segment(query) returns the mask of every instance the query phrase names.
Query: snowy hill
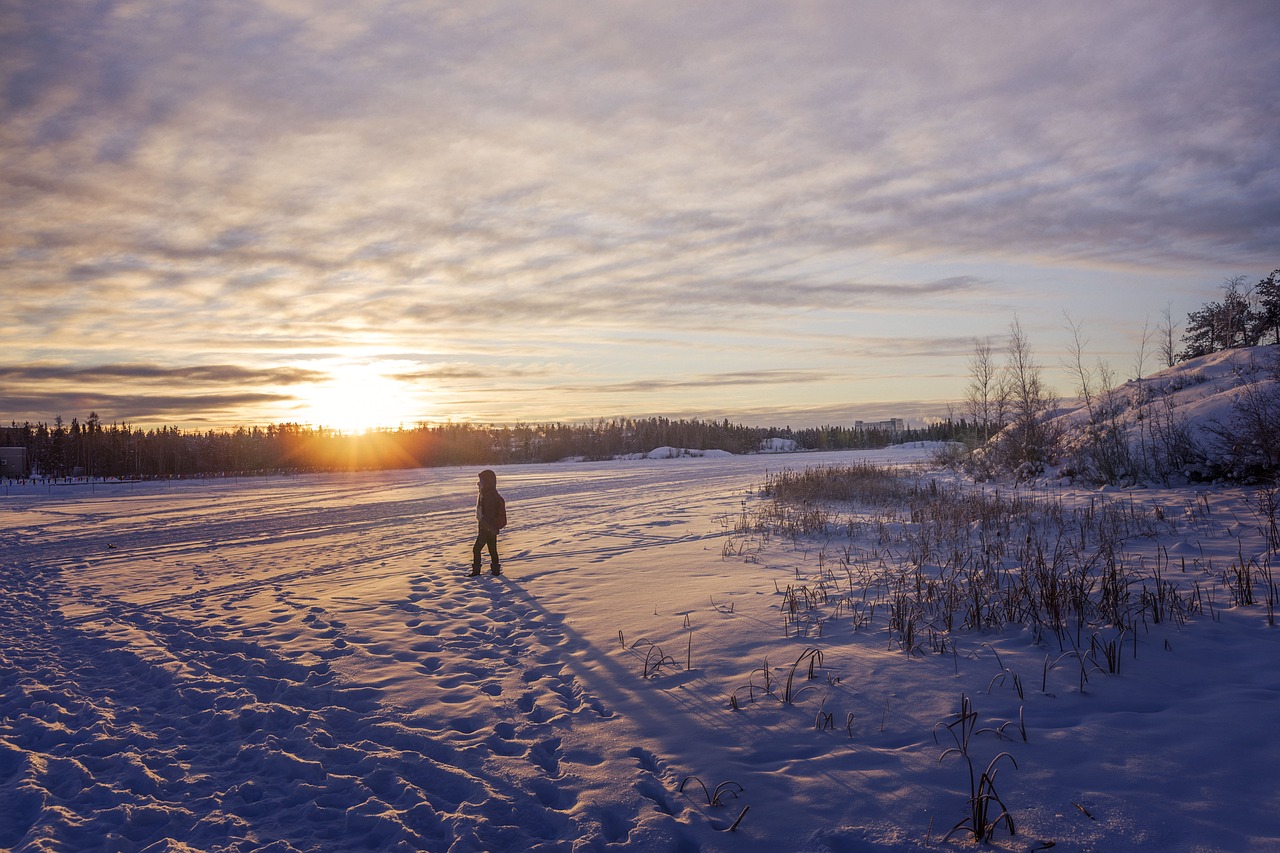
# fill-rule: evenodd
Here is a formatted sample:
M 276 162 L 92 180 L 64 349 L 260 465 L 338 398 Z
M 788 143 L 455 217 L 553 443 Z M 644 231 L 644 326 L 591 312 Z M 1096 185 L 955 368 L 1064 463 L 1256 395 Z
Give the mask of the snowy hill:
M 1075 480 L 1124 484 L 1176 484 L 1218 478 L 1245 480 L 1258 479 L 1260 472 L 1275 470 L 1274 448 L 1268 446 L 1280 432 L 1280 385 L 1276 380 L 1280 352 L 1273 346 L 1231 349 L 1197 358 L 1094 395 L 1088 404 L 1081 397 L 1060 406 L 1047 423 L 1060 436 L 1054 473 Z

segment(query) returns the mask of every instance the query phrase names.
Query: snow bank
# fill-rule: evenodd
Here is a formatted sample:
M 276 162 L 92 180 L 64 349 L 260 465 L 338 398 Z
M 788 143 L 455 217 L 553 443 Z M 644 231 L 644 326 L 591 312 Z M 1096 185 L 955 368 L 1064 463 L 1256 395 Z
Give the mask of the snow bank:
M 703 450 L 664 446 L 653 449 L 645 457 L 651 459 L 697 458 L 726 458 L 734 456 L 727 451 L 715 449 Z

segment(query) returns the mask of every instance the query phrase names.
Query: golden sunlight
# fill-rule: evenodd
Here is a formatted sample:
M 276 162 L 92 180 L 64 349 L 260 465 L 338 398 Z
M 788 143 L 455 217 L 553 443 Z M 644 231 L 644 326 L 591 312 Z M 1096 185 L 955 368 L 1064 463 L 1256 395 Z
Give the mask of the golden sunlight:
M 388 365 L 384 363 L 357 364 L 345 363 L 330 369 L 330 381 L 315 386 L 307 393 L 298 411 L 300 421 L 305 424 L 352 433 L 379 428 L 394 428 L 411 421 L 410 400 L 399 383 L 387 376 Z

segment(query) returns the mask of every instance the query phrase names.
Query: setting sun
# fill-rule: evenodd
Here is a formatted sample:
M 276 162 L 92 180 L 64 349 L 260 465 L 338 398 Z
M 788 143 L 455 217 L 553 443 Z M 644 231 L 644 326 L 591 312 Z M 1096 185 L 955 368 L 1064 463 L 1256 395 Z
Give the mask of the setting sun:
M 298 412 L 303 423 L 350 433 L 379 428 L 396 427 L 411 420 L 410 402 L 401 385 L 387 375 L 388 367 L 387 363 L 359 364 L 345 363 L 330 369 L 331 380 L 317 385 L 306 395 Z

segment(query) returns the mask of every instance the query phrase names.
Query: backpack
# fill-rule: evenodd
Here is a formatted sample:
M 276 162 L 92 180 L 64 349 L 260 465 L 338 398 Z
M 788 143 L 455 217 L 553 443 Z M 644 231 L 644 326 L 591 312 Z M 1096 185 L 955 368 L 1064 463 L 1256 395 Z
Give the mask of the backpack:
M 508 521 L 506 510 L 505 499 L 500 495 L 496 495 L 497 500 L 496 505 L 496 511 L 494 521 L 494 525 L 495 529 L 500 530 L 504 529 L 507 525 Z

